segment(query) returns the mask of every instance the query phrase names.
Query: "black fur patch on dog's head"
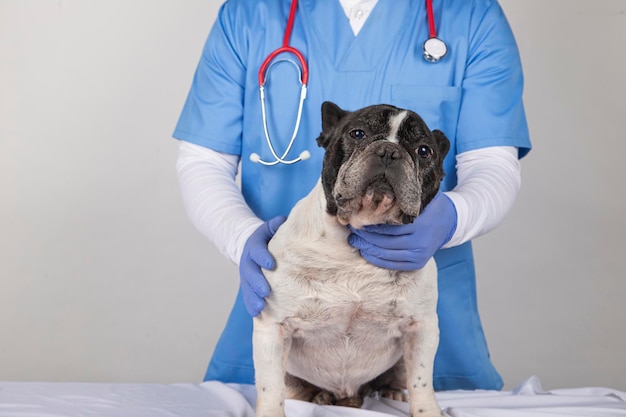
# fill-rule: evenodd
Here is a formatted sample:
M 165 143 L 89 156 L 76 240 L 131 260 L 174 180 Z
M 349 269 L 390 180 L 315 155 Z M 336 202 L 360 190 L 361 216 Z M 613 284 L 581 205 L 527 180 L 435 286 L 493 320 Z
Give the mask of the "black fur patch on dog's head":
M 450 147 L 449 141 L 441 131 L 435 129 L 432 133 L 418 114 L 389 105 L 375 105 L 351 112 L 342 109 L 334 103 L 324 102 L 322 106 L 322 131 L 317 140 L 318 145 L 325 149 L 321 178 L 327 202 L 327 212 L 332 215 L 338 215 L 339 205 L 334 192 L 340 170 L 344 164 L 352 161 L 352 155 L 359 156 L 370 145 L 367 152 L 371 152 L 372 147 L 387 146 L 382 143 L 373 143 L 379 141 L 385 141 L 395 148 L 409 164 L 411 159 L 420 183 L 419 197 L 415 205 L 419 210 L 406 215 L 402 222 L 407 223 L 412 222 L 415 217 L 435 196 L 439 189 L 440 183 L 444 176 L 443 161 Z M 395 116 L 402 122 L 392 127 L 392 120 Z M 388 139 L 392 130 L 394 135 L 393 145 Z M 404 112 L 401 118 L 397 115 Z

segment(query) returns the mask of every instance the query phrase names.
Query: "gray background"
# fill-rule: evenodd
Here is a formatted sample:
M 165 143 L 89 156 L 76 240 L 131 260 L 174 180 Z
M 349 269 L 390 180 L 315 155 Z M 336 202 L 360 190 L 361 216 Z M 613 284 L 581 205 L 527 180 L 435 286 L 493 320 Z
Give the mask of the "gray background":
M 200 381 L 235 294 L 237 282 L 236 268 L 222 258 L 191 226 L 182 209 L 174 170 L 177 142 L 169 138 L 185 98 L 203 44 L 219 5 L 217 1 L 113 0 L 102 1 L 0 0 L 0 315 L 0 380 L 107 381 L 161 382 Z M 523 162 L 523 187 L 512 213 L 498 230 L 476 241 L 480 308 L 494 361 L 510 387 L 535 373 L 547 388 L 600 385 L 626 389 L 626 306 L 626 230 L 622 159 L 626 149 L 624 133 L 626 82 L 626 3 L 618 0 L 502 0 L 502 4 L 516 33 L 526 73 L 525 97 L 534 150 Z

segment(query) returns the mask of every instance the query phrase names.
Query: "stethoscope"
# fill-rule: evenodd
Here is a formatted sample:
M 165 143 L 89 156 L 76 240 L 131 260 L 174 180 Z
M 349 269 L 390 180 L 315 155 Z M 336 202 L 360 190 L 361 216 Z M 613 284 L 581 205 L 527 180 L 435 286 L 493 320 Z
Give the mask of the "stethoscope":
M 292 0 L 287 23 L 284 34 L 282 46 L 269 54 L 263 62 L 259 70 L 258 77 L 263 126 L 266 142 L 275 160 L 270 162 L 262 160 L 257 152 L 249 155 L 252 162 L 268 166 L 273 166 L 280 163 L 289 165 L 310 158 L 310 152 L 305 150 L 295 159 L 286 159 L 292 147 L 299 130 L 304 102 L 307 93 L 308 75 L 308 64 L 302 53 L 297 49 L 290 46 L 289 44 L 295 18 L 298 0 Z M 297 69 L 299 76 L 301 88 L 297 116 L 291 138 L 283 154 L 279 156 L 271 142 L 267 122 L 267 113 L 265 99 L 265 85 L 268 73 L 272 66 L 279 62 L 288 62 L 294 65 Z M 429 36 L 423 45 L 423 55 L 426 61 L 435 63 L 442 59 L 447 53 L 447 46 L 437 35 L 433 10 L 432 0 L 426 0 L 426 6 L 429 31 Z M 285 53 L 294 56 L 298 62 L 287 58 L 274 59 L 279 55 Z

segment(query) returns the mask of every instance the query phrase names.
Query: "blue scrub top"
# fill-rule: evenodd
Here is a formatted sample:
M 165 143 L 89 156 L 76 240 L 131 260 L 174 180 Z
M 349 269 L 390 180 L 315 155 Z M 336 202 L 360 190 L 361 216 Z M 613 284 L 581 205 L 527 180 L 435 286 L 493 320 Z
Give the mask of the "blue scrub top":
M 439 63 L 424 61 L 422 45 L 429 35 L 424 0 L 379 0 L 356 38 L 338 0 L 300 0 L 290 44 L 301 51 L 308 61 L 310 78 L 299 132 L 288 158 L 294 158 L 307 149 L 312 158 L 292 165 L 263 166 L 249 161 L 250 153 L 258 153 L 263 160 L 273 161 L 263 131 L 257 72 L 266 56 L 281 45 L 290 5 L 290 0 L 229 0 L 222 7 L 204 48 L 190 91 L 173 137 L 219 151 L 241 156 L 242 194 L 256 215 L 265 220 L 280 214 L 287 215 L 294 204 L 312 189 L 320 175 L 323 152 L 315 143 L 321 129 L 321 102 L 332 101 L 349 111 L 373 104 L 386 103 L 413 110 L 422 116 L 431 129 L 441 129 L 451 141 L 451 151 L 444 161 L 445 177 L 441 189 L 450 190 L 456 185 L 455 154 L 490 146 L 516 146 L 521 158 L 531 149 L 522 98 L 523 80 L 521 62 L 513 35 L 497 0 L 442 0 L 433 3 L 438 34 L 447 44 L 449 52 Z M 491 363 L 477 309 L 474 267 L 470 242 L 457 247 L 439 251 L 435 256 L 439 269 L 439 314 L 441 338 L 435 364 L 435 389 L 500 389 L 502 380 Z M 246 311 L 239 293 L 225 329 L 215 350 L 205 379 L 254 384 L 251 341 L 252 320 Z M 274 64 L 266 80 L 266 97 L 269 131 L 276 151 L 280 156 L 288 145 L 297 115 L 300 86 L 296 67 L 287 60 Z

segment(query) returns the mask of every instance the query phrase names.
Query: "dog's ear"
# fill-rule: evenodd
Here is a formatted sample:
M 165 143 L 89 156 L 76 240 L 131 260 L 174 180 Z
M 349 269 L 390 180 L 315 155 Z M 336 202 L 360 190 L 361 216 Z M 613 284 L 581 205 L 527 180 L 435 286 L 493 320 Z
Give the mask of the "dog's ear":
M 321 105 L 322 125 L 322 131 L 320 135 L 317 139 L 318 146 L 325 148 L 328 147 L 331 138 L 329 132 L 348 112 L 343 110 L 338 106 L 330 101 L 326 101 Z
M 321 105 L 322 121 L 322 126 L 323 130 L 317 140 L 319 146 L 325 148 L 323 167 L 321 175 L 322 184 L 324 189 L 327 205 L 327 212 L 331 215 L 336 215 L 337 211 L 337 206 L 332 193 L 339 169 L 344 157 L 344 152 L 341 146 L 338 145 L 338 141 L 333 140 L 334 129 L 338 122 L 348 113 L 332 102 L 326 101 Z
M 439 151 L 441 156 L 441 160 L 443 160 L 447 154 L 450 148 L 450 143 L 448 139 L 442 131 L 438 130 L 433 130 L 432 133 L 438 147 L 439 147 Z
M 445 175 L 445 172 L 443 166 L 443 162 L 450 148 L 450 142 L 443 132 L 439 130 L 433 130 L 432 132 L 435 144 L 439 150 L 435 168 L 430 172 L 431 178 L 429 181 L 425 181 L 425 183 L 430 185 L 424 189 L 422 195 L 421 205 L 420 214 L 428 204 L 434 199 L 440 188 L 440 184 Z
M 342 109 L 337 105 L 329 101 L 327 101 L 322 104 L 321 108 L 322 118 L 322 127 L 323 131 L 327 131 L 336 125 L 338 121 L 342 119 L 348 112 Z

